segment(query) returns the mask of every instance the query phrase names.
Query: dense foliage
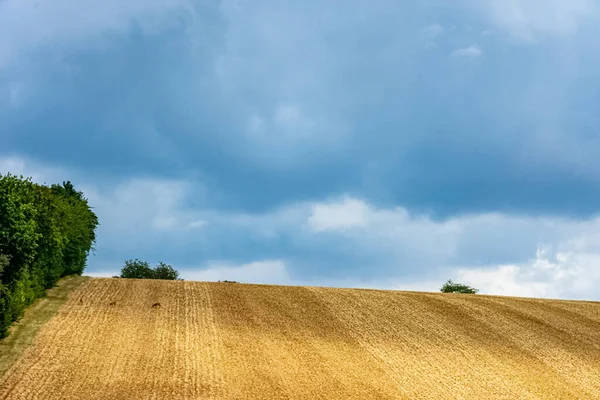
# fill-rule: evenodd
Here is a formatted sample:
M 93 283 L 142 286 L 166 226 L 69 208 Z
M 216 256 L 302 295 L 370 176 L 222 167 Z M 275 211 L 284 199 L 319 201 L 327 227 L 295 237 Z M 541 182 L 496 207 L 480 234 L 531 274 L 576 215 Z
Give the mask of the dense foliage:
M 160 262 L 158 264 L 155 268 L 151 268 L 148 262 L 137 259 L 133 260 L 125 260 L 125 266 L 122 268 L 120 278 L 150 279 L 178 280 L 179 273 L 170 265 Z
M 476 294 L 479 290 L 469 286 L 462 284 L 453 282 L 452 280 L 448 280 L 441 288 L 441 292 L 448 293 L 455 293 L 472 294 Z
M 86 264 L 87 257 L 95 242 L 95 230 L 98 224 L 98 219 L 91 209 L 83 193 L 77 191 L 69 181 L 59 185 L 46 186 L 33 183 L 30 179 L 9 174 L 0 176 L 0 337 L 4 336 L 10 324 L 21 316 L 25 308 L 37 298 L 45 295 L 45 289 L 52 288 L 61 277 L 73 274 L 82 274 Z

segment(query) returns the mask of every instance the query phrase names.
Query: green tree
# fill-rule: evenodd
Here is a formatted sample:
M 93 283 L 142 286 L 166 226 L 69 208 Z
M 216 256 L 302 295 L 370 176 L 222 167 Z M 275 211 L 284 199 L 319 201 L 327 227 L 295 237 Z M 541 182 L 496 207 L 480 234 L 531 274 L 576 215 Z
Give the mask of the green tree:
M 160 262 L 159 262 L 155 268 L 151 268 L 148 262 L 137 259 L 125 261 L 125 266 L 122 268 L 120 278 L 147 279 L 179 280 L 179 273 L 170 265 Z
M 38 231 L 37 220 L 38 211 L 35 204 L 34 184 L 28 179 L 8 174 L 0 177 L 0 253 L 9 257 L 10 261 L 0 278 L 1 282 L 6 284 L 14 280 L 20 269 L 29 266 L 36 257 L 38 248 L 38 240 L 41 235 Z
M 5 268 L 9 265 L 9 257 L 5 255 L 1 254 L 0 255 L 0 277 Z
M 87 257 L 95 242 L 95 230 L 98 224 L 98 220 L 82 193 L 75 190 L 74 186 L 69 182 L 50 187 L 33 183 L 31 179 L 9 174 L 0 176 L 0 254 L 5 255 L 0 258 L 0 338 L 5 335 L 10 324 L 19 318 L 25 308 L 37 298 L 45 295 L 45 289 L 53 287 L 62 276 L 82 273 L 85 267 Z
M 448 280 L 441 288 L 440 291 L 444 293 L 456 293 L 471 294 L 475 294 L 479 292 L 479 290 L 469 286 L 462 284 L 453 282 L 452 280 Z
M 4 337 L 11 323 L 19 318 L 26 307 L 38 297 L 42 295 L 44 287 L 42 271 L 34 266 L 39 254 L 41 234 L 38 224 L 39 213 L 36 195 L 36 185 L 29 179 L 8 174 L 0 176 L 0 252 L 9 258 L 3 260 L 3 270 L 0 276 L 0 337 Z
M 67 241 L 65 247 L 63 260 L 65 264 L 66 274 L 77 274 L 81 275 L 85 267 L 87 258 L 90 251 L 94 250 L 95 238 L 95 230 L 99 224 L 97 217 L 93 212 L 82 192 L 76 190 L 71 182 L 67 181 L 60 185 L 52 185 L 51 189 L 53 193 L 66 201 L 69 207 L 69 212 L 66 216 L 67 220 Z
M 125 266 L 122 268 L 120 278 L 140 279 L 154 279 L 154 271 L 150 266 L 148 262 L 139 260 L 137 258 L 133 260 L 125 260 Z
M 166 264 L 161 261 L 153 270 L 154 278 L 155 279 L 174 280 L 178 280 L 179 274 L 171 265 Z
M 38 241 L 38 250 L 36 258 L 32 264 L 32 268 L 37 271 L 36 275 L 43 279 L 43 283 L 44 289 L 52 288 L 56 283 L 64 274 L 66 269 L 64 261 L 64 253 L 68 240 L 67 234 L 69 227 L 67 223 L 69 211 L 68 204 L 61 198 L 55 196 L 49 188 L 41 185 L 36 185 L 36 205 L 38 212 L 36 220 L 38 231 L 40 234 Z

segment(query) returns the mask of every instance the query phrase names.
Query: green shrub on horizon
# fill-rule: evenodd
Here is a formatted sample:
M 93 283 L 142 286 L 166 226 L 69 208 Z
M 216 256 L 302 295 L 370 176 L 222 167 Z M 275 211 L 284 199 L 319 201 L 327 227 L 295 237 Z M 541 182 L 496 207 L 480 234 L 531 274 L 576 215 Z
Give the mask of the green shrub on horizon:
M 161 260 L 155 268 L 151 268 L 149 262 L 143 261 L 136 259 L 125 261 L 125 266 L 122 268 L 120 278 L 143 279 L 179 280 L 179 273 L 171 265 L 165 264 Z
M 179 275 L 178 271 L 174 269 L 171 265 L 166 264 L 160 261 L 153 271 L 154 279 L 175 280 L 179 280 Z
M 479 290 L 463 284 L 453 282 L 452 280 L 447 280 L 441 288 L 440 291 L 444 293 L 454 293 L 471 294 L 475 294 L 479 292 Z

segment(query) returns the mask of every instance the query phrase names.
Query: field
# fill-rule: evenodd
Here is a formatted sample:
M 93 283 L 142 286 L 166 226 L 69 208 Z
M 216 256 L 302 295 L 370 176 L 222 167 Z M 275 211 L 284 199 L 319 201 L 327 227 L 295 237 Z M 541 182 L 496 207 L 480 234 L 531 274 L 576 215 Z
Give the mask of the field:
M 42 326 L 35 340 L 0 379 L 0 399 L 297 399 L 551 399 L 600 399 L 600 303 L 544 300 L 468 295 L 191 282 L 111 279 L 89 279 L 73 291 L 54 317 Z
M 41 327 L 56 314 L 58 310 L 66 300 L 70 292 L 75 288 L 79 286 L 90 278 L 77 276 L 69 276 L 61 280 L 56 287 L 48 291 L 46 297 L 39 299 L 27 309 L 25 314 L 19 322 L 13 324 L 9 332 L 9 336 L 0 341 L 0 376 L 4 375 L 14 362 L 20 358 L 24 350 L 32 344 L 36 337 Z

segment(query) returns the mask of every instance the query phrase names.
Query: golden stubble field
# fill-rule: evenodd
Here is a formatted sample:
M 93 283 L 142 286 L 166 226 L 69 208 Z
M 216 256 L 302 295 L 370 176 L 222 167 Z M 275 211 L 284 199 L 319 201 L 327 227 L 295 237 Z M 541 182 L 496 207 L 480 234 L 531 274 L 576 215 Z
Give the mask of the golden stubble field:
M 488 296 L 192 282 L 152 281 L 113 279 L 91 279 L 73 291 L 56 316 L 42 327 L 36 340 L 0 381 L 0 399 L 318 399 L 600 399 L 600 303 L 525 299 Z

